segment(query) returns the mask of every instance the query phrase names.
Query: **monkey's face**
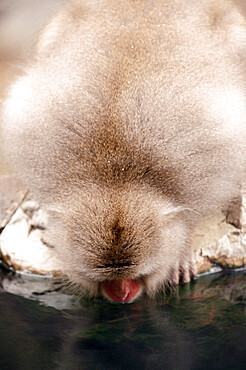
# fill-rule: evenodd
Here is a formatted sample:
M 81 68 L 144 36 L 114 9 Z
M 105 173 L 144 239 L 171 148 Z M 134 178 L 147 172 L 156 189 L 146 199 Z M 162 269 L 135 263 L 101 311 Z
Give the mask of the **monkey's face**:
M 154 295 L 155 291 L 173 278 L 174 268 L 181 259 L 185 249 L 186 230 L 181 217 L 182 211 L 168 202 L 161 202 L 154 193 L 129 188 L 118 190 L 110 193 L 94 188 L 93 193 L 87 191 L 81 194 L 78 198 L 73 195 L 68 204 L 63 204 L 60 215 L 62 223 L 54 231 L 57 238 L 55 243 L 57 252 L 64 264 L 64 269 L 68 275 L 71 282 L 81 291 L 85 290 L 91 296 L 101 293 L 108 298 L 116 302 L 131 302 L 145 289 L 149 295 Z

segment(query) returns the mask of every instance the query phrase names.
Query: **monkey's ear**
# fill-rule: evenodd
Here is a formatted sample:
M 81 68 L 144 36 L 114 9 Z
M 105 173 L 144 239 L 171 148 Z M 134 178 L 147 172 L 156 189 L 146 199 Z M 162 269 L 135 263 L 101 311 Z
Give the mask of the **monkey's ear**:
M 219 35 L 219 41 L 222 42 L 224 41 L 228 46 L 228 48 L 236 54 L 245 53 L 246 43 L 246 2 L 243 0 L 234 0 L 232 5 L 231 1 L 223 4 L 223 10 L 221 9 L 221 5 L 217 2 L 212 2 L 212 6 L 208 6 L 209 23 L 209 27 L 211 31 L 218 31 L 214 34 Z
M 38 41 L 36 45 L 36 51 L 38 55 L 45 53 L 48 53 L 53 50 L 53 48 L 57 46 L 57 44 L 61 43 L 63 44 L 66 39 L 67 35 L 69 35 L 76 26 L 81 27 L 82 16 L 87 14 L 87 7 L 84 1 L 79 1 L 75 3 L 68 0 L 58 0 L 66 3 L 57 14 L 52 18 L 51 22 L 47 23 L 46 27 L 43 28 L 39 35 Z
M 245 17 L 246 20 L 246 4 L 245 0 L 234 0 L 234 6 L 235 4 L 241 14 Z
M 62 39 L 62 35 L 63 31 L 62 23 L 63 14 L 58 14 L 40 33 L 39 38 L 36 44 L 35 50 L 37 53 L 39 55 L 49 51 L 56 44 L 59 39 Z
M 0 5 L 0 61 L 11 61 L 21 59 L 21 61 L 31 56 L 33 52 L 33 48 L 37 41 L 40 32 L 50 19 L 67 0 L 1 0 Z

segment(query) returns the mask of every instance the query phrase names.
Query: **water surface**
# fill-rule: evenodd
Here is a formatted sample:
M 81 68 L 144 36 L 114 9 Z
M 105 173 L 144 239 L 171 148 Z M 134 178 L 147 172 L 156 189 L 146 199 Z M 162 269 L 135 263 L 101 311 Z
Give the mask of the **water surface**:
M 38 282 L 33 281 L 29 292 L 24 278 L 7 279 L 10 283 L 6 285 L 6 276 L 3 277 L 3 286 L 11 291 L 11 284 L 22 286 L 24 294 L 30 299 L 3 291 L 0 295 L 0 369 L 69 369 L 135 369 L 227 369 L 240 370 L 246 368 L 246 324 L 245 320 L 246 282 L 245 272 L 240 273 L 220 274 L 200 278 L 192 284 L 179 288 L 167 296 L 160 296 L 154 301 L 144 296 L 136 302 L 126 305 L 111 304 L 99 298 L 90 301 L 86 299 L 75 302 L 72 297 L 59 291 L 59 285 L 50 286 L 43 292 Z

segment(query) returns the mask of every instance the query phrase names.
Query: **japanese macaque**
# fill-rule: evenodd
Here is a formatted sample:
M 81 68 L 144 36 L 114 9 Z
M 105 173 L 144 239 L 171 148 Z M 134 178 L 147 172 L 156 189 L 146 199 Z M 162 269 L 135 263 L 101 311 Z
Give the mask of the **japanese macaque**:
M 114 302 L 131 302 L 145 290 L 150 297 L 170 283 L 187 282 L 196 274 L 192 258 L 191 239 L 195 224 L 217 207 L 222 206 L 238 194 L 245 169 L 246 126 L 246 23 L 243 3 L 224 0 L 162 0 L 152 1 L 106 0 L 98 1 L 69 1 L 51 20 L 40 34 L 33 60 L 27 65 L 23 74 L 13 85 L 3 106 L 2 123 L 5 155 L 22 181 L 50 215 L 50 243 L 55 249 L 71 282 L 80 291 L 93 295 L 102 294 Z

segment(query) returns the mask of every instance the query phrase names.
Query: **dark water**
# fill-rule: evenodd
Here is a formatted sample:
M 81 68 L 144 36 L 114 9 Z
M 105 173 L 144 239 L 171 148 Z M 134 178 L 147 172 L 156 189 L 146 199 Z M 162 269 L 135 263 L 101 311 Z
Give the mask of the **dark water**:
M 91 301 L 83 300 L 71 307 L 72 297 L 50 288 L 44 293 L 35 281 L 31 283 L 31 297 L 63 309 L 45 306 L 40 302 L 2 291 L 0 295 L 0 369 L 18 369 L 22 370 L 37 369 L 125 369 L 129 370 L 148 369 L 231 369 L 235 370 L 246 369 L 246 277 L 245 272 L 230 274 L 218 274 L 200 278 L 189 286 L 181 287 L 168 296 L 159 297 L 154 301 L 144 297 L 131 305 L 115 305 L 105 302 L 102 298 Z M 11 292 L 11 285 L 22 287 L 23 294 L 28 296 L 27 284 L 21 279 L 8 280 L 10 285 L 6 284 L 6 277 L 2 285 Z

